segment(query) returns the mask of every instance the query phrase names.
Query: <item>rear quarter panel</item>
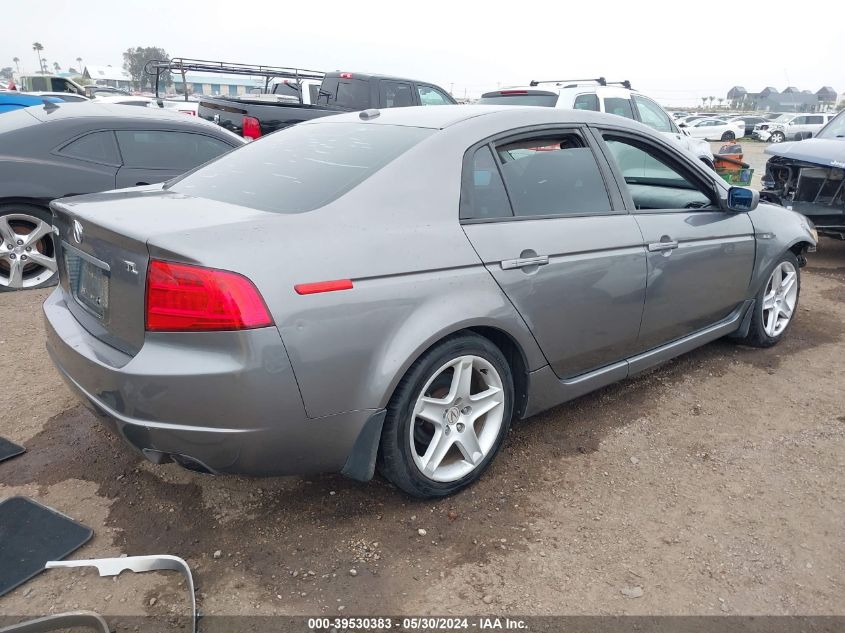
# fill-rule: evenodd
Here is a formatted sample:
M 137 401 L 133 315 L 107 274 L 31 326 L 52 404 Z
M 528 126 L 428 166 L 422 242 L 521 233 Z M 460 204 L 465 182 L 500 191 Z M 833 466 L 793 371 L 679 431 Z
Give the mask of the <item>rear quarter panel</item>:
M 451 333 L 469 326 L 494 326 L 506 332 L 521 346 L 528 370 L 540 367 L 546 362 L 522 320 L 481 263 L 458 223 L 462 151 L 475 141 L 440 138 L 435 134 L 332 204 L 307 213 L 271 215 L 247 228 L 221 227 L 206 229 L 204 239 L 183 240 L 179 234 L 157 236 L 150 244 L 151 256 L 168 257 L 177 252 L 180 258 L 244 273 L 257 284 L 276 322 L 289 355 L 309 417 L 319 417 L 343 411 L 384 407 L 407 368 L 432 344 Z M 352 290 L 300 296 L 293 290 L 296 284 L 348 278 L 355 282 Z M 226 249 L 199 246 L 225 242 Z

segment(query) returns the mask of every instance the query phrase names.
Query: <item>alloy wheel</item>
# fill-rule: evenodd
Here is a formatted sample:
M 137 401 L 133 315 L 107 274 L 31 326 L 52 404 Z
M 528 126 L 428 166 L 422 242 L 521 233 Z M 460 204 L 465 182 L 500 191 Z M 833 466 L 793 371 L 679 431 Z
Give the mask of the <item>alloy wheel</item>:
M 785 136 L 780 132 L 775 132 L 771 135 L 771 139 L 770 139 L 772 143 L 779 143 L 784 141 L 785 140 Z
M 763 297 L 763 329 L 768 336 L 773 338 L 779 336 L 786 328 L 791 320 L 796 306 L 798 295 L 798 275 L 795 267 L 790 261 L 783 261 L 776 267 L 769 279 Z
M 12 213 L 0 216 L 0 286 L 12 289 L 23 289 L 37 286 L 49 280 L 57 271 L 51 224 L 37 217 L 24 213 Z
M 438 482 L 454 482 L 466 476 L 481 464 L 494 447 L 504 420 L 505 394 L 501 376 L 492 364 L 481 356 L 465 355 L 450 360 L 433 373 L 419 394 L 413 410 L 408 440 L 415 465 L 425 477 Z

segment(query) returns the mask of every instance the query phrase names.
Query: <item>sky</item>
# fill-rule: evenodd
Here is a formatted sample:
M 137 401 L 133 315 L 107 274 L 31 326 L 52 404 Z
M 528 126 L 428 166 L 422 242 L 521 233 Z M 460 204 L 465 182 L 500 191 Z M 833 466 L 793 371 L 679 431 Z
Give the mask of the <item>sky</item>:
M 304 2 L 212 0 L 40 0 L 36 3 L 19 0 L 3 0 L 0 15 L 0 66 L 14 66 L 12 59 L 19 56 L 22 71 L 37 70 L 37 58 L 31 43 L 40 41 L 51 66 L 55 60 L 65 69 L 76 64 L 77 56 L 93 65 L 122 65 L 122 51 L 135 46 L 158 46 L 175 56 L 323 70 L 354 71 L 398 75 L 435 83 L 459 97 L 474 97 L 499 87 L 525 84 L 532 79 L 563 79 L 605 76 L 609 81 L 629 79 L 635 88 L 669 106 L 695 106 L 706 96 L 724 97 L 731 86 L 742 85 L 751 93 L 770 85 L 780 90 L 789 85 L 814 91 L 826 84 L 845 94 L 845 1 L 822 3 L 822 15 L 792 20 L 801 5 L 794 1 L 687 3 L 658 0 L 549 1 L 361 0 Z

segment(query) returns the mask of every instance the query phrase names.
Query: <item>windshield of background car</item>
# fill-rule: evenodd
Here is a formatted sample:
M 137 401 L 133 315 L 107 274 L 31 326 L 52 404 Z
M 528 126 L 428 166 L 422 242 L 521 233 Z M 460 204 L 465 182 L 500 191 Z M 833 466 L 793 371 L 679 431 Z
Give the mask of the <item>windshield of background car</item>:
M 277 213 L 301 213 L 321 207 L 335 200 L 355 187 L 400 155 L 433 133 L 432 129 L 400 126 L 347 123 L 319 123 L 294 126 L 247 145 L 171 183 L 168 188 L 175 192 Z
M 845 110 L 832 119 L 824 128 L 817 133 L 817 138 L 836 139 L 845 139 Z
M 528 106 L 555 107 L 558 97 L 556 93 L 537 91 L 515 91 L 513 92 L 505 91 L 503 92 L 493 92 L 482 95 L 481 99 L 476 103 L 484 105 L 505 105 Z
M 773 122 L 778 123 L 783 123 L 795 118 L 795 115 L 789 114 L 784 114 L 779 116 L 772 120 Z

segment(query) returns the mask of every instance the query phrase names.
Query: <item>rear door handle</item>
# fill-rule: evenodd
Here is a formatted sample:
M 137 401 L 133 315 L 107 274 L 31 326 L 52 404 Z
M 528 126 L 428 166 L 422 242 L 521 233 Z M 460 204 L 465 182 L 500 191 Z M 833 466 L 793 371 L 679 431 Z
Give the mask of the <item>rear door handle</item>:
M 544 255 L 540 256 L 537 256 L 513 259 L 511 260 L 503 260 L 500 267 L 504 270 L 546 265 L 549 263 L 549 257 Z
M 679 244 L 678 240 L 667 240 L 648 244 L 648 250 L 651 252 L 656 252 L 673 250 L 678 248 Z

